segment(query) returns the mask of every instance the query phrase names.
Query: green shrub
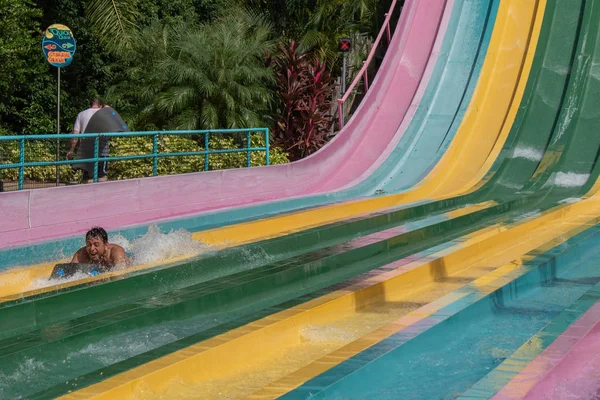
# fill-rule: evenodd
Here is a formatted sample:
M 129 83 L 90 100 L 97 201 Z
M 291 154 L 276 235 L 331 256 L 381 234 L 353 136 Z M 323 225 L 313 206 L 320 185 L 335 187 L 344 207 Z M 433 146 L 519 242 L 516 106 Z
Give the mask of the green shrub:
M 34 141 L 25 141 L 25 162 L 52 162 L 56 160 L 56 142 L 38 140 Z M 53 181 L 56 179 L 56 166 L 37 166 L 35 167 L 26 167 L 24 170 L 24 179 L 38 182 Z M 2 159 L 1 164 L 13 164 L 19 162 L 20 154 L 19 149 L 20 145 L 18 141 L 11 141 L 9 142 L 0 142 L 0 155 Z M 61 181 L 71 181 L 76 180 L 76 174 L 72 169 L 70 165 L 61 165 L 59 169 Z M 2 179 L 9 181 L 18 181 L 19 168 L 2 169 Z
M 157 164 L 158 175 L 168 175 L 204 171 L 205 159 L 204 155 L 194 156 L 160 157 Z M 112 162 L 109 168 L 109 179 L 114 180 L 128 179 L 141 177 L 152 176 L 153 170 L 153 158 Z M 172 153 L 204 151 L 204 138 L 202 134 L 198 141 L 189 136 L 167 135 L 160 135 L 158 147 L 159 153 Z M 111 156 L 120 156 L 142 154 L 152 154 L 153 138 L 149 137 L 123 138 L 116 138 L 112 139 L 110 148 Z M 209 154 L 209 170 L 238 168 L 247 166 L 247 152 L 234 153 Z M 209 140 L 209 150 L 233 149 L 238 148 L 233 137 L 226 137 L 213 135 Z M 289 162 L 286 154 L 281 149 L 270 147 L 270 164 L 281 164 Z M 251 152 L 251 166 L 260 166 L 265 165 L 265 156 L 263 152 Z M 264 138 L 255 134 L 251 137 L 252 147 L 264 147 Z

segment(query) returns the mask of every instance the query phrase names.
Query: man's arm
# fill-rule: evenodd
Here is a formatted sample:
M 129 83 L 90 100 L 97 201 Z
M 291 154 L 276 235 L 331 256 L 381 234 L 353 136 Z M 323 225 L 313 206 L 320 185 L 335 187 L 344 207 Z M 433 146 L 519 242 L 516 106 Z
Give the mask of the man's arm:
M 111 251 L 111 254 L 112 262 L 116 266 L 130 266 L 131 262 L 127 256 L 125 251 L 121 246 L 115 245 Z
M 79 140 L 75 138 L 70 140 L 70 149 L 67 154 L 66 158 L 69 159 L 73 158 L 74 151 L 78 141 Z M 75 134 L 79 134 L 80 132 L 80 116 L 78 115 L 75 122 L 73 132 Z
M 72 263 L 78 263 L 82 262 L 82 258 L 80 254 L 84 248 L 81 248 L 74 254 L 72 259 L 71 262 Z

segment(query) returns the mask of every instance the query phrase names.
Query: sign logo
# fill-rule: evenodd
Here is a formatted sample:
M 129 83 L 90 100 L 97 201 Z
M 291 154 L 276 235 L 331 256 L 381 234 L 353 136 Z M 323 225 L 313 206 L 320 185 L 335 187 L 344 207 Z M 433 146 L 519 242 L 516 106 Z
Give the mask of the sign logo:
M 76 41 L 71 31 L 67 26 L 60 24 L 52 24 L 46 31 L 42 43 L 42 49 L 47 60 L 53 66 L 61 68 L 71 64 L 76 48 Z
M 343 52 L 348 52 L 350 51 L 352 46 L 352 42 L 350 38 L 345 37 L 343 38 L 339 38 L 338 41 L 338 51 Z

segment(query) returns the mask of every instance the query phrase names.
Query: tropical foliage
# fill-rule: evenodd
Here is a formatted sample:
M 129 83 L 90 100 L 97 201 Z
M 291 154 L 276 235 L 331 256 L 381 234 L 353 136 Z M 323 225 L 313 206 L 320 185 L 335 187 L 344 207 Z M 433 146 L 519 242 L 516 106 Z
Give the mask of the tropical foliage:
M 272 82 L 273 72 L 264 62 L 264 54 L 274 47 L 268 28 L 252 20 L 246 13 L 238 12 L 226 16 L 213 23 L 190 28 L 185 23 L 169 28 L 154 24 L 145 30 L 143 36 L 153 40 L 140 43 L 140 54 L 149 54 L 148 43 L 161 55 L 150 60 L 146 83 L 140 89 L 149 105 L 143 110 L 147 120 L 157 124 L 164 123 L 176 129 L 201 129 L 264 126 L 267 122 L 262 116 L 267 115 L 272 97 L 269 87 Z M 157 39 L 162 43 L 155 43 Z
M 53 133 L 57 129 L 56 108 L 57 70 L 45 63 L 40 48 L 41 34 L 52 23 L 63 23 L 71 28 L 77 40 L 77 52 L 73 63 L 61 72 L 61 132 L 70 132 L 77 113 L 87 106 L 91 97 L 102 97 L 118 110 L 133 130 L 222 128 L 233 127 L 271 127 L 275 145 L 282 148 L 275 158 L 281 162 L 301 158 L 319 149 L 333 133 L 335 81 L 339 76 L 340 58 L 335 49 L 337 38 L 350 35 L 361 50 L 350 54 L 351 66 L 356 70 L 360 65 L 391 1 L 359 0 L 0 0 L 0 16 L 5 32 L 0 38 L 0 133 Z M 233 157 L 211 160 L 211 168 L 236 167 L 240 161 Z M 40 159 L 53 159 L 56 150 L 49 147 L 37 149 Z M 182 161 L 180 171 L 197 170 L 204 166 Z M 32 179 L 52 178 L 49 173 L 32 170 Z M 233 136 L 214 145 L 238 144 Z M 164 168 L 176 168 L 164 160 Z M 176 148 L 193 144 L 182 141 Z M 115 179 L 126 177 L 127 173 L 123 171 Z M 116 140 L 113 154 L 119 151 Z M 141 151 L 146 144 L 138 143 Z
M 276 92 L 281 108 L 277 113 L 278 117 L 274 129 L 274 135 L 276 142 L 286 150 L 292 160 L 297 160 L 314 152 L 325 144 L 330 133 L 333 122 L 331 114 L 332 106 L 332 96 L 334 88 L 334 81 L 326 67 L 326 63 L 317 58 L 310 58 L 306 53 L 298 54 L 298 45 L 293 40 L 288 47 L 280 46 L 280 54 L 274 59 L 272 63 L 276 72 Z

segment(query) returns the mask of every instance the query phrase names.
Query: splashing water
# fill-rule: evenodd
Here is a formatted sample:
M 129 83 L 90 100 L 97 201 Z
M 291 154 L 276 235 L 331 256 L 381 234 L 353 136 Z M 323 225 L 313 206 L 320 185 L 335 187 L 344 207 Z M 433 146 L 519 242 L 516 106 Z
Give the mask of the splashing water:
M 110 243 L 116 244 L 124 248 L 126 252 L 130 251 L 131 247 L 131 244 L 129 240 L 120 234 L 117 234 L 110 237 Z
M 150 225 L 147 233 L 131 242 L 126 238 L 120 234 L 113 235 L 109 237 L 109 243 L 117 244 L 123 247 L 133 261 L 133 266 L 137 265 L 157 263 L 164 261 L 166 262 L 178 257 L 192 257 L 207 251 L 210 247 L 200 241 L 194 240 L 191 233 L 183 229 L 166 233 L 162 233 L 156 225 Z M 77 273 L 66 279 L 57 278 L 49 280 L 46 278 L 40 278 L 33 281 L 29 287 L 30 290 L 34 290 L 75 281 L 89 277 L 89 275 L 82 273 Z
M 71 282 L 90 277 L 91 276 L 87 274 L 82 272 L 78 272 L 67 278 L 57 278 L 51 279 L 43 278 L 39 278 L 32 281 L 30 287 L 29 285 L 29 290 L 34 290 L 66 283 Z
M 48 373 L 49 369 L 43 362 L 30 358 L 28 358 L 23 360 L 15 370 L 7 374 L 0 372 L 0 398 L 7 398 L 20 399 L 24 397 L 17 393 L 12 393 L 11 386 L 23 382 L 27 382 L 33 379 L 38 373 Z M 11 397 L 5 397 L 5 395 L 9 396 Z
M 191 233 L 183 229 L 166 233 L 162 233 L 156 225 L 150 225 L 146 234 L 130 243 L 124 238 L 115 237 L 116 240 L 121 240 L 127 247 L 123 246 L 127 252 L 131 254 L 133 260 L 135 265 L 154 263 L 161 261 L 165 261 L 174 258 L 184 256 L 195 256 L 208 250 L 209 246 L 199 241 L 193 239 Z

